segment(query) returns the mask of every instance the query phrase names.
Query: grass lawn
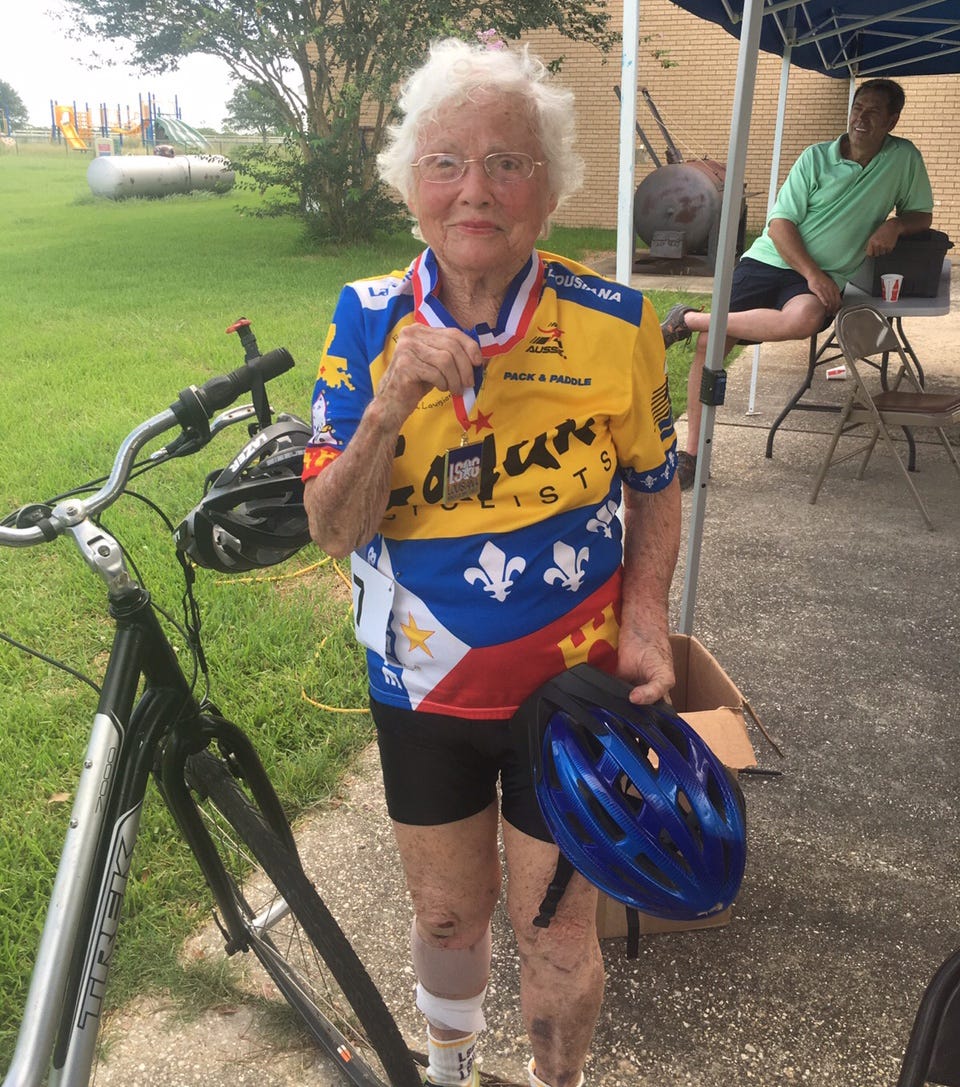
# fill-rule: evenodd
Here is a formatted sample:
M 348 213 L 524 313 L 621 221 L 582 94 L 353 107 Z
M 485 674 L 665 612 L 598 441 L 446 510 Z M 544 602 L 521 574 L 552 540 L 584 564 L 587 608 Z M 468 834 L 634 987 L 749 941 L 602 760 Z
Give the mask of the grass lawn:
M 5 466 L 0 476 L 0 515 L 27 502 L 46 499 L 107 471 L 118 443 L 134 424 L 170 405 L 181 388 L 242 364 L 242 352 L 224 330 L 241 314 L 251 319 L 262 350 L 286 345 L 299 365 L 270 386 L 273 407 L 308 415 L 314 372 L 334 303 L 343 281 L 405 265 L 420 248 L 410 234 L 383 239 L 375 245 L 318 250 L 305 248 L 296 222 L 256 217 L 257 196 L 243 191 L 112 202 L 92 198 L 85 177 L 89 158 L 52 147 L 0 153 L 0 338 L 4 351 L 0 428 Z M 353 644 L 347 585 L 337 566 L 310 548 L 282 568 L 253 577 L 226 579 L 204 570 L 196 578 L 216 702 L 249 730 L 292 812 L 329 798 L 350 758 L 371 739 L 361 655 Z M 7 1065 L 95 700 L 90 687 L 0 641 L 0 870 L 0 1069 Z M 0 630 L 99 681 L 110 642 L 102 588 L 65 541 L 50 547 L 0 551 Z M 170 819 L 150 794 L 126 905 L 128 921 L 115 960 L 111 1000 L 123 1001 L 135 988 L 184 985 L 175 947 L 205 907 L 197 873 L 174 834 Z M 132 500 L 113 507 L 104 522 L 125 544 L 160 605 L 179 616 L 182 588 L 167 529 L 145 505 Z M 204 475 L 227 462 L 243 438 L 234 432 L 193 458 L 144 477 L 135 487 L 178 520 L 200 497 Z M 548 247 L 574 256 L 614 247 L 613 232 L 556 230 Z M 673 349 L 671 379 L 677 414 L 683 407 L 689 354 Z M 672 293 L 653 296 L 660 310 L 686 295 Z M 193 985 L 206 992 L 210 978 L 193 978 Z

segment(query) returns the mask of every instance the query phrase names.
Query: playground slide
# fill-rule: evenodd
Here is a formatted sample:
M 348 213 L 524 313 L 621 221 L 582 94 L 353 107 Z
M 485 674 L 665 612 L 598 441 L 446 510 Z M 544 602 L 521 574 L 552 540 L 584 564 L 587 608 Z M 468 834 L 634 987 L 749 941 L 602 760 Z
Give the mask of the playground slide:
M 182 120 L 164 115 L 158 115 L 155 120 L 155 131 L 158 141 L 167 141 L 202 150 L 209 148 L 209 142 L 202 134 Z
M 55 113 L 57 126 L 70 148 L 84 151 L 89 150 L 87 143 L 79 134 L 75 125 L 73 110 L 69 107 L 55 106 Z
M 81 138 L 76 129 L 72 124 L 67 124 L 58 126 L 68 145 L 71 149 L 84 150 L 89 150 L 87 143 Z

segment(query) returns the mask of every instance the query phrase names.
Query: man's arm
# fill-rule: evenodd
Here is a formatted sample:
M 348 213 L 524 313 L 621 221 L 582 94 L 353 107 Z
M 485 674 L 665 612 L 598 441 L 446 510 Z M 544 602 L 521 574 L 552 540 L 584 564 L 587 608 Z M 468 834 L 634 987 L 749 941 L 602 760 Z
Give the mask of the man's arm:
M 629 700 L 639 704 L 651 704 L 667 696 L 675 681 L 669 638 L 669 592 L 679 551 L 681 518 L 680 489 L 675 478 L 665 489 L 652 494 L 640 493 L 629 487 L 624 488 L 625 517 L 624 576 L 618 667 L 619 675 L 633 685 Z
M 797 227 L 791 220 L 779 218 L 769 220 L 768 234 L 780 255 L 795 271 L 804 276 L 811 291 L 821 302 L 830 314 L 837 312 L 841 304 L 841 292 L 835 281 L 815 263 L 807 250 Z
M 918 233 L 930 228 L 932 221 L 932 212 L 904 212 L 885 220 L 871 236 L 866 245 L 866 255 L 873 257 L 884 255 L 892 250 L 900 237 Z

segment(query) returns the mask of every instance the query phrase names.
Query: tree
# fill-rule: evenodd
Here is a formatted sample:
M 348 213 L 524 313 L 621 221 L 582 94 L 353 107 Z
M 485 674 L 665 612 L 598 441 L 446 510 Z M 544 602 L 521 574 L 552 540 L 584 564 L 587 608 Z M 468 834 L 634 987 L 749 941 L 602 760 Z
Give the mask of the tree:
M 23 127 L 27 125 L 29 118 L 27 109 L 17 93 L 9 83 L 0 79 L 0 124 L 5 124 L 8 118 L 11 128 Z
M 516 39 L 528 28 L 554 28 L 567 38 L 591 41 L 605 51 L 616 41 L 602 0 L 236 0 L 66 0 L 79 14 L 78 31 L 133 44 L 133 62 L 149 72 L 173 71 L 182 58 L 196 52 L 223 58 L 239 81 L 258 86 L 272 102 L 290 135 L 284 148 L 251 148 L 240 165 L 264 189 L 277 183 L 291 191 L 293 210 L 310 219 L 317 234 L 337 239 L 368 238 L 384 220 L 392 203 L 376 179 L 375 160 L 392 113 L 395 89 L 408 68 L 419 61 L 431 39 L 455 32 L 468 36 L 493 26 L 505 39 Z
M 244 83 L 237 87 L 227 104 L 228 115 L 223 119 L 224 126 L 235 132 L 255 132 L 262 137 L 275 134 L 288 128 L 289 122 L 279 109 L 269 87 L 259 84 Z

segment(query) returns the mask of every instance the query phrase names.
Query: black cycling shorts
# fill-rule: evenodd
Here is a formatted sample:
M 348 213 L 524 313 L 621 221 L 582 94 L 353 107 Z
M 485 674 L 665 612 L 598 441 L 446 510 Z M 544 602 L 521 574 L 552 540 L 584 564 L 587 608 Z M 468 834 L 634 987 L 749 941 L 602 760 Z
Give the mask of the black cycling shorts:
M 509 719 L 477 720 L 408 710 L 371 700 L 371 710 L 376 728 L 388 812 L 395 822 L 421 826 L 442 825 L 478 814 L 495 801 L 499 781 L 502 817 L 517 829 L 541 841 L 553 841 L 539 810 L 528 753 L 512 743 Z

